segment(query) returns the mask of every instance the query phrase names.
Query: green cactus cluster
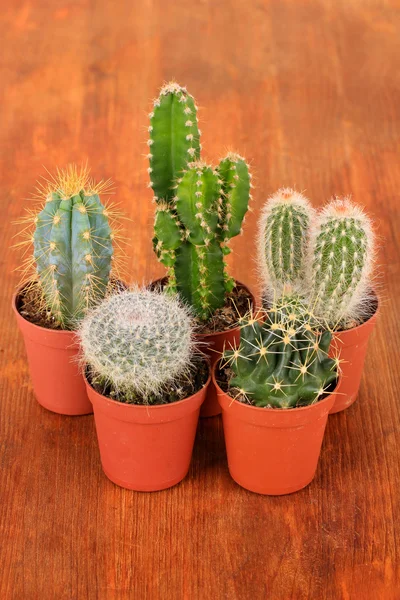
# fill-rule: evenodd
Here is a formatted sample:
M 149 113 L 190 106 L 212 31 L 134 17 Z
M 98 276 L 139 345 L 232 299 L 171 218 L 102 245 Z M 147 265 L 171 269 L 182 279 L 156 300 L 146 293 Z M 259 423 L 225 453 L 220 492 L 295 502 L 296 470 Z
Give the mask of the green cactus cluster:
M 258 407 L 285 408 L 294 408 L 315 403 L 330 391 L 330 385 L 338 378 L 339 358 L 329 358 L 328 354 L 332 336 L 331 332 L 322 330 L 300 298 L 296 296 L 282 298 L 262 317 L 251 314 L 242 320 L 239 345 L 224 352 L 222 365 L 231 369 L 232 375 L 229 381 L 230 393 L 241 401 L 246 402 Z
M 134 401 L 138 399 L 142 402 L 151 396 L 160 397 L 169 385 L 190 369 L 194 347 L 192 321 L 188 311 L 180 302 L 177 296 L 138 288 L 111 295 L 89 313 L 82 322 L 79 332 L 84 362 L 91 367 L 95 375 L 111 386 L 119 395 Z
M 153 245 L 158 258 L 167 268 L 168 290 L 177 293 L 192 306 L 197 316 L 206 321 L 216 309 L 224 305 L 226 293 L 231 291 L 235 284 L 233 279 L 226 274 L 225 256 L 231 252 L 227 244 L 232 237 L 240 233 L 250 197 L 251 177 L 246 161 L 238 154 L 230 153 L 214 168 L 200 160 L 200 133 L 197 120 L 197 108 L 193 98 L 183 87 L 173 82 L 163 87 L 150 115 L 149 140 L 149 172 L 156 205 Z
M 107 189 L 109 182 L 96 184 L 90 179 L 88 169 L 69 165 L 66 169 L 57 171 L 57 175 L 49 180 L 42 191 L 44 195 L 44 205 L 41 211 L 26 218 L 33 223 L 33 234 L 28 232 L 27 239 L 22 244 L 33 242 L 33 257 L 28 259 L 28 268 L 32 264 L 41 291 L 44 308 L 61 329 L 73 330 L 85 314 L 87 310 L 104 298 L 109 284 L 113 257 L 113 241 L 114 235 L 111 229 L 109 210 L 100 200 L 99 193 Z
M 264 294 L 267 304 L 292 289 L 295 294 L 302 294 L 305 303 L 313 307 L 313 312 L 331 328 L 346 328 L 363 321 L 368 316 L 372 291 L 371 277 L 374 258 L 374 236 L 370 220 L 359 207 L 346 198 L 336 198 L 316 215 L 304 196 L 289 189 L 282 189 L 272 196 L 265 205 L 260 222 L 259 234 L 258 261 L 264 288 Z

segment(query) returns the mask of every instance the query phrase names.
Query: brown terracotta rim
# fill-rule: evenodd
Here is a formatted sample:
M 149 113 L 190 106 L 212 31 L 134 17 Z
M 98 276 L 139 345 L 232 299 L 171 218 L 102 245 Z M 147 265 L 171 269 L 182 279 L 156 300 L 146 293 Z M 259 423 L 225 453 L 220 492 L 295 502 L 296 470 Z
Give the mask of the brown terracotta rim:
M 20 319 L 29 324 L 32 329 L 38 331 L 44 331 L 50 335 L 57 336 L 62 335 L 66 336 L 71 334 L 76 335 L 76 331 L 72 330 L 53 329 L 41 326 L 33 323 L 21 315 L 18 309 L 18 300 L 22 291 L 25 287 L 31 281 L 26 281 L 18 287 L 13 295 L 12 300 L 12 308 L 18 319 Z
M 338 330 L 333 331 L 333 336 L 341 335 L 352 332 L 359 331 L 364 327 L 368 326 L 371 322 L 373 320 L 377 318 L 380 308 L 380 301 L 379 297 L 373 289 L 372 291 L 373 296 L 376 303 L 376 308 L 373 314 L 365 321 L 359 325 L 348 329 L 344 329 Z
M 228 332 L 232 332 L 240 329 L 240 325 L 235 325 L 230 328 L 205 334 L 201 333 L 195 334 L 198 338 L 199 337 L 206 339 L 212 337 L 220 336 L 224 335 Z M 235 280 L 236 286 L 238 285 L 246 289 L 251 296 L 252 306 L 251 308 L 254 310 L 256 306 L 256 302 L 255 297 L 249 287 L 236 279 Z M 159 282 L 161 283 L 166 281 L 167 277 L 162 277 L 157 279 L 150 282 L 147 287 L 151 289 L 153 285 L 157 284 Z
M 212 377 L 212 374 L 209 360 L 204 359 L 207 363 L 209 371 L 209 374 L 207 379 L 203 386 L 195 393 L 188 397 L 178 401 L 165 404 L 147 405 L 130 404 L 117 401 L 106 396 L 96 391 L 95 389 L 89 381 L 86 375 L 86 367 L 83 367 L 83 377 L 86 384 L 100 398 L 101 398 L 104 403 L 111 403 L 116 406 L 127 408 L 128 410 L 145 411 L 161 409 L 165 410 L 171 407 L 181 406 L 185 403 L 188 403 L 192 398 L 208 387 Z
M 272 413 L 273 412 L 281 414 L 286 413 L 295 414 L 299 414 L 308 410 L 316 405 L 321 406 L 331 400 L 331 396 L 335 393 L 338 388 L 340 381 L 340 376 L 336 381 L 336 386 L 329 395 L 325 398 L 315 403 L 306 406 L 294 408 L 284 409 L 263 407 L 259 407 L 243 403 L 238 401 L 233 398 L 226 392 L 220 387 L 216 379 L 216 371 L 219 366 L 219 360 L 214 365 L 212 371 L 212 380 L 217 389 L 231 399 L 232 403 L 245 409 L 250 409 L 254 411 L 263 411 L 264 413 L 267 411 Z

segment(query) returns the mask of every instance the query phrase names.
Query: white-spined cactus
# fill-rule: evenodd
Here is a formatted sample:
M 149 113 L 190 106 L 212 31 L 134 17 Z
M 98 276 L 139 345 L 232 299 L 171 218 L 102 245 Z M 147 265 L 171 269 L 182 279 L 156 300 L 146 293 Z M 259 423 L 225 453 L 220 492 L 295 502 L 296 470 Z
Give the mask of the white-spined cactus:
M 134 397 L 141 396 L 145 401 L 147 397 L 161 395 L 166 386 L 189 371 L 194 347 L 191 315 L 175 296 L 144 289 L 134 289 L 110 296 L 104 301 L 83 320 L 79 333 L 84 360 L 100 378 L 126 397 Z
M 310 225 L 314 216 L 314 210 L 304 195 L 289 188 L 282 188 L 272 195 L 266 203 L 262 211 L 259 225 L 258 240 L 258 265 L 263 287 L 263 296 L 270 301 L 280 297 L 290 287 L 296 293 L 302 293 L 304 288 L 305 260 L 309 235 Z
M 311 231 L 309 254 L 307 264 L 308 273 L 307 278 L 309 290 L 309 298 L 316 315 L 326 320 L 331 327 L 351 327 L 361 322 L 370 315 L 372 294 L 372 284 L 371 280 L 375 253 L 375 237 L 371 221 L 361 208 L 346 198 L 334 198 L 320 213 L 316 219 Z

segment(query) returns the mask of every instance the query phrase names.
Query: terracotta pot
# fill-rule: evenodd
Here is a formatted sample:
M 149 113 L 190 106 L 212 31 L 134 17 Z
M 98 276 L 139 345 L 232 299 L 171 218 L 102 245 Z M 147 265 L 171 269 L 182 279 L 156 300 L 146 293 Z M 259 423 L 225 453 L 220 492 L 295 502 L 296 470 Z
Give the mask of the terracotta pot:
M 229 470 L 232 477 L 239 485 L 253 492 L 268 495 L 282 495 L 296 492 L 309 484 L 314 477 L 329 412 L 335 400 L 335 393 L 316 403 L 305 407 L 291 409 L 261 408 L 247 405 L 233 399 L 220 388 L 215 377 L 218 362 L 214 367 L 213 380 L 217 390 L 218 400 L 222 408 L 223 425 Z
M 209 357 L 211 364 L 211 368 L 215 364 L 220 357 L 224 349 L 230 347 L 230 345 L 238 344 L 240 340 L 240 327 L 234 327 L 224 331 L 207 334 L 200 334 L 196 335 L 196 340 L 202 343 L 201 350 Z M 200 413 L 200 417 L 212 417 L 221 414 L 221 408 L 218 402 L 216 389 L 212 380 L 208 389 L 206 398 L 201 407 Z M 236 284 L 246 289 L 251 296 L 252 306 L 255 307 L 256 303 L 254 296 L 247 286 L 236 280 Z M 150 288 L 154 287 L 158 284 L 162 286 L 166 282 L 166 278 L 160 278 L 150 284 Z
M 195 394 L 186 399 L 166 405 L 145 406 L 121 403 L 110 399 L 96 392 L 86 379 L 86 385 L 89 398 L 93 405 L 96 428 L 103 470 L 107 477 L 114 483 L 122 487 L 137 491 L 159 491 L 173 486 L 181 481 L 187 474 L 190 464 L 201 404 L 204 400 L 211 378 L 211 374 L 205 385 Z
M 25 284 L 17 290 L 12 301 L 12 307 L 24 340 L 33 387 L 36 398 L 40 405 L 53 412 L 65 415 L 83 415 L 93 413 L 92 406 L 88 399 L 84 381 L 78 361 L 79 347 L 77 343 L 75 333 L 70 331 L 53 330 L 35 325 L 23 318 L 19 312 L 19 295 Z
M 357 327 L 348 330 L 335 333 L 330 352 L 332 356 L 339 350 L 340 354 L 340 359 L 344 361 L 341 365 L 342 371 L 335 402 L 330 412 L 332 414 L 342 411 L 352 405 L 356 399 L 360 385 L 368 344 L 369 338 L 375 326 L 378 313 L 378 299 L 377 302 L 377 308 L 374 314 L 368 321 Z

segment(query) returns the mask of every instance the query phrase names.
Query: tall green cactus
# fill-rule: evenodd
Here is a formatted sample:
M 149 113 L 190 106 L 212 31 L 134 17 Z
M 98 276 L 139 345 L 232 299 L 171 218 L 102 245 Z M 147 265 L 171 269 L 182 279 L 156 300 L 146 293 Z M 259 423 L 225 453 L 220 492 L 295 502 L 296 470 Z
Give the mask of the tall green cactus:
M 308 243 L 310 226 L 313 218 L 314 212 L 308 200 L 301 194 L 289 188 L 282 188 L 270 197 L 263 209 L 259 225 L 258 244 L 258 263 L 264 289 L 264 294 L 270 301 L 281 296 L 289 286 L 296 292 L 300 292 L 304 286 L 306 252 Z
M 243 401 L 259 407 L 290 408 L 307 405 L 315 402 L 329 391 L 329 385 L 338 378 L 339 358 L 329 358 L 328 353 L 332 335 L 328 330 L 322 333 L 315 328 L 308 311 L 296 297 L 281 299 L 279 304 L 274 304 L 263 322 L 251 315 L 242 322 L 239 347 L 224 351 L 223 359 L 233 372 L 233 376 L 229 382 L 230 391 Z
M 235 281 L 226 274 L 224 256 L 231 252 L 226 244 L 233 237 L 240 233 L 250 196 L 251 178 L 246 161 L 237 154 L 229 153 L 215 169 L 200 161 L 199 131 L 197 121 L 197 109 L 193 99 L 185 89 L 174 83 L 163 87 L 150 115 L 149 172 L 157 206 L 155 219 L 153 245 L 159 260 L 167 267 L 168 289 L 179 294 L 192 305 L 198 317 L 206 320 L 218 308 L 223 306 L 226 293 L 233 289 Z
M 372 291 L 371 276 L 374 259 L 374 234 L 371 222 L 361 209 L 346 198 L 337 198 L 329 203 L 320 213 L 312 230 L 308 268 L 308 280 L 310 301 L 314 307 L 315 314 L 326 320 L 331 327 L 348 327 L 363 321 L 368 314 Z
M 37 273 L 47 309 L 62 329 L 74 329 L 88 309 L 104 297 L 108 286 L 113 255 L 113 234 L 110 227 L 107 209 L 101 202 L 98 193 L 103 187 L 94 185 L 89 179 L 87 168 L 79 170 L 71 164 L 67 169 L 58 171 L 57 177 L 51 181 L 48 188 L 44 207 L 35 218 L 35 229 L 33 235 L 34 250 L 33 254 Z

